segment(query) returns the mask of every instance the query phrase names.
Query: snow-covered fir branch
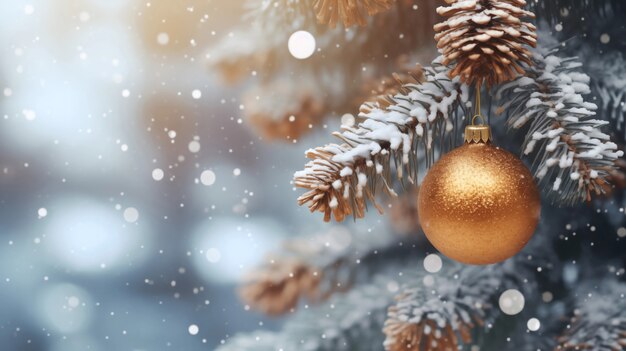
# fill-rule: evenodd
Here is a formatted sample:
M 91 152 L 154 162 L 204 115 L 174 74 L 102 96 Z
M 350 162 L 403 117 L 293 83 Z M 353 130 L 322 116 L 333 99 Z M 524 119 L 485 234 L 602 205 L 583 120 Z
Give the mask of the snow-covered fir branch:
M 604 54 L 601 58 L 594 57 L 588 59 L 588 70 L 591 76 L 591 85 L 593 92 L 599 100 L 599 105 L 598 114 L 605 120 L 610 122 L 612 133 L 622 145 L 626 141 L 626 60 L 623 53 L 617 52 Z
M 448 279 L 444 278 L 435 280 L 437 292 L 433 294 L 422 286 L 405 289 L 394 305 L 390 307 L 384 329 L 386 336 L 384 345 L 386 350 L 392 351 L 423 350 L 455 350 L 464 345 L 470 345 L 474 328 L 485 326 L 486 309 L 494 307 L 485 299 L 491 296 L 463 295 L 456 296 L 461 284 L 468 283 L 464 280 L 459 280 L 458 274 L 454 274 L 455 279 Z M 483 288 L 489 287 L 490 292 L 497 289 L 499 282 L 490 279 L 486 284 L 479 284 Z
M 302 135 L 321 124 L 326 111 L 330 108 L 328 100 L 329 94 L 340 100 L 347 98 L 347 92 L 342 89 L 344 75 L 334 70 L 330 70 L 316 74 L 308 69 L 299 73 L 284 76 L 280 74 L 274 79 L 264 81 L 252 86 L 242 97 L 246 122 L 259 134 L 268 140 L 283 139 L 296 140 Z
M 311 0 L 249 0 L 245 3 L 247 10 L 245 18 L 249 25 L 232 31 L 228 36 L 209 49 L 207 55 L 209 67 L 217 69 L 227 82 L 236 82 L 251 75 L 254 71 L 263 78 L 271 77 L 282 67 L 277 60 L 283 60 L 288 54 L 284 49 L 290 34 L 297 30 L 304 28 L 317 34 L 318 31 L 322 31 L 326 28 L 317 25 L 314 14 L 311 10 Z
M 309 190 L 297 200 L 301 205 L 308 204 L 310 210 L 324 213 L 324 221 L 330 221 L 332 214 L 338 222 L 351 214 L 356 218 L 363 217 L 369 200 L 381 211 L 381 207 L 376 205 L 375 195 L 381 188 L 394 196 L 394 177 L 403 182 L 415 183 L 418 179 L 418 157 L 423 158 L 427 167 L 434 163 L 437 152 L 455 146 L 464 114 L 464 108 L 469 106 L 469 88 L 460 83 L 458 78 L 448 79 L 448 67 L 441 65 L 439 57 L 431 66 L 424 69 L 424 82 L 405 85 L 403 91 L 391 98 L 392 104 L 383 107 L 379 102 L 369 102 L 362 105 L 359 117 L 363 119 L 357 124 L 353 123 L 342 125 L 343 132 L 334 134 L 344 143 L 327 145 L 306 151 L 308 158 L 313 159 L 306 164 L 305 170 L 294 173 L 294 184 Z
M 400 243 L 394 235 L 376 232 L 353 233 L 344 227 L 333 227 L 325 233 L 291 239 L 285 242 L 281 251 L 270 254 L 266 262 L 249 273 L 240 291 L 241 298 L 253 308 L 268 314 L 282 314 L 294 310 L 300 300 L 305 299 L 310 303 L 318 303 L 325 300 L 335 293 L 347 291 L 356 282 L 360 275 L 372 276 L 381 260 L 385 260 L 386 265 L 392 264 L 403 252 L 408 256 L 411 244 Z
M 354 62 L 361 62 L 368 67 L 371 73 L 380 70 L 385 71 L 386 65 L 372 65 L 365 63 L 372 58 L 392 59 L 409 53 L 432 40 L 432 26 L 436 20 L 434 9 L 437 4 L 436 0 L 414 0 L 394 2 L 390 9 L 373 17 L 368 17 L 363 27 L 333 28 L 317 22 L 314 7 L 315 0 L 248 0 L 247 5 L 249 9 L 246 21 L 249 25 L 234 31 L 207 51 L 208 65 L 218 70 L 227 80 L 232 81 L 252 76 L 253 70 L 257 78 L 266 79 L 279 71 L 298 66 L 298 71 L 305 70 L 322 71 L 329 67 L 328 62 L 333 62 L 333 66 L 343 70 L 354 79 L 363 75 L 362 67 Z M 315 37 L 317 52 L 305 65 L 292 57 L 287 49 L 287 45 L 290 35 L 299 30 L 306 30 Z M 413 9 L 413 4 L 419 4 L 419 12 Z M 398 34 L 402 35 L 402 41 L 397 40 Z
M 366 24 L 366 16 L 371 16 L 383 11 L 388 10 L 397 0 L 355 0 L 351 1 L 337 0 L 315 0 L 314 5 L 319 22 L 326 23 L 332 27 L 336 26 L 337 22 L 341 21 L 347 27 L 354 25 L 360 25 L 362 26 Z
M 419 264 L 418 259 L 394 265 L 390 256 L 381 255 L 382 259 L 375 264 L 381 267 L 367 284 L 359 284 L 345 294 L 335 294 L 321 304 L 306 307 L 294 312 L 281 331 L 274 333 L 258 332 L 238 335 L 226 341 L 219 351 L 279 351 L 304 351 L 381 350 L 384 342 L 388 350 L 412 351 L 421 348 L 405 348 L 407 338 L 419 336 L 424 343 L 428 340 L 430 350 L 444 350 L 444 346 L 465 345 L 474 339 L 475 334 L 488 329 L 488 324 L 500 314 L 497 304 L 498 296 L 508 288 L 515 288 L 523 293 L 529 303 L 533 303 L 537 292 L 536 279 L 550 281 L 558 263 L 544 237 L 534 239 L 525 252 L 501 264 L 486 267 L 464 266 L 447 261 L 443 271 L 429 276 L 424 271 L 415 269 Z M 345 241 L 340 233 L 327 233 L 338 237 L 326 239 Z M 316 244 L 312 242 L 310 250 L 315 251 Z M 399 302 L 394 302 L 394 296 L 401 296 Z M 332 258 L 324 259 L 322 254 L 319 259 L 330 262 Z M 365 251 L 353 246 L 352 251 Z M 432 346 L 433 342 L 439 344 L 438 348 Z M 362 262 L 367 261 L 368 257 L 363 257 Z M 298 245 L 306 245 L 304 241 Z
M 289 349 L 283 349 L 278 345 L 282 345 L 281 335 L 278 333 L 260 330 L 249 333 L 239 333 L 223 342 L 222 346 L 218 347 L 216 351 L 286 351 Z
M 248 334 L 240 334 L 226 341 L 224 345 L 218 348 L 218 351 L 344 351 L 352 350 L 369 351 L 380 351 L 384 337 L 381 331 L 385 318 L 387 306 L 392 302 L 398 282 L 386 275 L 381 275 L 372 280 L 370 284 L 360 286 L 345 294 L 335 295 L 322 305 L 298 311 L 288 320 L 280 332 L 270 334 L 259 332 Z
M 386 335 L 385 348 L 389 351 L 451 350 L 479 345 L 475 337 L 501 314 L 496 302 L 500 294 L 508 288 L 513 288 L 527 292 L 531 291 L 530 286 L 535 286 L 532 280 L 519 278 L 520 267 L 509 262 L 486 267 L 463 266 L 450 263 L 451 268 L 433 280 L 431 288 L 419 281 L 416 286 L 406 288 L 398 298 L 396 303 L 390 307 L 384 330 Z
M 606 179 L 614 168 L 614 161 L 624 154 L 600 128 L 608 123 L 594 118 L 597 106 L 585 100 L 583 96 L 590 93 L 589 83 L 590 77 L 580 71 L 581 64 L 573 58 L 560 58 L 551 53 L 535 52 L 534 57 L 534 66 L 528 68 L 526 74 L 509 83 L 502 85 L 497 95 L 502 104 L 501 111 L 508 113 L 510 126 L 516 130 L 529 125 L 523 148 L 523 155 L 534 154 L 533 169 L 535 174 L 555 202 L 568 205 L 591 199 L 592 194 L 604 194 L 610 186 Z
M 227 82 L 234 83 L 250 77 L 250 84 L 247 90 L 243 113 L 255 131 L 267 138 L 292 140 L 308 132 L 331 114 L 342 114 L 356 108 L 355 101 L 363 101 L 359 89 L 344 89 L 350 85 L 360 85 L 375 77 L 389 74 L 398 58 L 415 52 L 432 39 L 432 26 L 436 21 L 434 10 L 436 0 L 414 0 L 394 2 L 390 9 L 368 18 L 365 27 L 331 28 L 325 24 L 319 24 L 315 18 L 314 0 L 249 0 L 248 27 L 236 28 L 216 45 L 208 50 L 206 55 L 209 68 L 221 74 Z M 292 33 L 301 30 L 308 31 L 314 36 L 316 49 L 313 55 L 305 60 L 295 59 L 286 48 Z M 288 91 L 273 98 L 267 93 Z M 419 11 L 412 7 L 419 2 Z M 403 38 L 398 41 L 398 34 Z
M 523 252 L 504 262 L 488 266 L 468 266 L 445 261 L 444 269 L 436 275 L 427 275 L 425 279 L 417 279 L 409 280 L 394 304 L 390 307 L 384 330 L 386 335 L 385 350 L 394 351 L 446 350 L 469 349 L 473 344 L 482 348 L 483 336 L 490 332 L 490 325 L 495 325 L 502 312 L 498 305 L 499 296 L 508 289 L 516 289 L 522 293 L 528 304 L 533 305 L 538 298 L 537 289 L 540 279 L 544 284 L 558 282 L 561 278 L 561 267 L 552 250 L 548 237 L 539 235 L 532 240 Z
M 560 340 L 559 350 L 584 350 L 607 351 L 617 351 L 626 349 L 626 284 L 613 279 L 597 281 L 592 285 L 587 283 L 577 290 L 577 307 L 572 318 Z
M 616 16 L 618 17 L 626 15 L 626 2 L 619 0 L 531 0 L 527 2 L 528 7 L 536 13 L 538 19 L 542 20 L 545 19 L 553 23 L 579 23 L 580 21 L 590 17 L 595 18 L 605 18 L 611 16 Z

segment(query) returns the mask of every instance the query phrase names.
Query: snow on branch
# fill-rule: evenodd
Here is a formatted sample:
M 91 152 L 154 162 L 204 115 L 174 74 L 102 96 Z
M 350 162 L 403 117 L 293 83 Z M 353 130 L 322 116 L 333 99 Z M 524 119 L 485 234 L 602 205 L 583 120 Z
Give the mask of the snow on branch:
M 322 71 L 329 67 L 335 67 L 354 79 L 358 79 L 363 73 L 361 65 L 368 65 L 369 72 L 388 69 L 387 65 L 372 65 L 369 61 L 373 59 L 393 59 L 411 52 L 432 40 L 432 26 L 437 19 L 430 11 L 436 6 L 436 0 L 383 0 L 390 3 L 390 9 L 379 15 L 368 19 L 365 26 L 350 28 L 330 28 L 326 25 L 317 23 L 313 2 L 318 0 L 247 0 L 249 10 L 245 18 L 247 25 L 235 29 L 207 51 L 208 64 L 210 68 L 216 69 L 228 82 L 235 82 L 246 77 L 251 77 L 254 71 L 256 79 L 265 79 L 271 77 L 279 71 L 288 72 L 307 70 Z M 305 61 L 295 60 L 286 48 L 290 35 L 299 30 L 306 30 L 315 37 L 317 50 L 313 56 Z M 370 4 L 373 0 L 359 0 L 357 1 Z M 413 5 L 419 3 L 419 11 L 414 10 Z M 400 33 L 403 40 L 397 40 Z
M 622 0 L 534 0 L 528 2 L 529 8 L 534 11 L 540 20 L 546 19 L 553 23 L 577 23 L 581 22 L 581 18 L 587 19 L 593 16 L 598 16 L 601 18 L 606 18 L 614 15 L 618 17 L 626 15 L 626 3 Z
M 414 255 L 409 243 L 399 241 L 395 235 L 376 232 L 353 233 L 343 227 L 334 227 L 325 233 L 311 236 L 295 238 L 285 242 L 281 251 L 269 255 L 267 262 L 249 273 L 240 291 L 241 298 L 253 308 L 271 315 L 283 314 L 294 310 L 300 300 L 306 299 L 310 303 L 315 304 L 326 300 L 333 294 L 346 291 L 359 281 L 366 279 L 401 260 Z
M 418 282 L 417 286 L 407 289 L 397 298 L 397 302 L 389 308 L 388 316 L 384 330 L 386 336 L 385 349 L 389 351 L 456 350 L 472 344 L 476 331 L 494 320 L 499 310 L 493 303 L 508 284 L 511 280 L 511 273 L 497 265 L 486 268 L 470 266 L 456 266 L 444 275 L 440 275 L 435 282 L 435 294 L 425 289 L 422 282 Z
M 414 279 L 409 281 L 388 311 L 388 316 L 384 329 L 386 335 L 385 350 L 390 351 L 450 350 L 470 349 L 471 344 L 481 346 L 477 337 L 488 332 L 488 325 L 493 324 L 501 314 L 498 304 L 499 295 L 508 289 L 517 289 L 523 294 L 529 304 L 534 303 L 539 279 L 545 283 L 559 281 L 562 277 L 559 263 L 545 237 L 538 237 L 529 244 L 522 253 L 509 260 L 495 265 L 485 266 L 467 266 L 446 261 L 444 270 L 432 277 L 431 283 L 427 284 L 425 279 Z
M 534 56 L 535 64 L 527 69 L 525 76 L 518 78 L 512 82 L 502 85 L 497 94 L 502 104 L 499 110 L 508 114 L 510 126 L 515 129 L 530 125 L 522 148 L 524 155 L 534 154 L 533 168 L 536 176 L 544 186 L 555 202 L 568 205 L 591 199 L 592 194 L 600 195 L 606 193 L 610 187 L 607 178 L 615 166 L 613 162 L 624 154 L 600 128 L 608 123 L 594 118 L 597 106 L 585 100 L 584 95 L 590 93 L 589 83 L 590 78 L 579 70 L 581 65 L 573 58 L 560 58 L 550 53 L 544 56 L 537 52 Z
M 271 351 L 288 350 L 281 347 L 281 341 L 280 335 L 281 334 L 267 331 L 257 331 L 250 333 L 240 333 L 228 339 L 224 344 L 217 348 L 217 351 Z
M 317 18 L 320 23 L 324 23 L 334 28 L 339 20 L 343 22 L 344 26 L 349 27 L 349 26 L 358 25 L 362 26 L 366 24 L 366 16 L 372 16 L 380 12 L 388 10 L 397 0 L 315 0 L 314 5 L 317 14 Z
M 385 275 L 381 275 L 372 279 L 371 283 L 354 289 L 347 293 L 331 297 L 325 304 L 298 311 L 286 322 L 282 330 L 276 333 L 268 333 L 258 332 L 250 334 L 241 334 L 226 341 L 217 351 L 276 351 L 280 350 L 317 351 L 347 351 L 352 350 L 373 351 L 380 350 L 384 337 L 381 331 L 384 321 L 387 307 L 393 300 L 393 293 L 389 286 L 396 286 L 397 282 Z
M 578 300 L 576 309 L 567 328 L 559 340 L 561 344 L 557 350 L 585 350 L 608 351 L 618 351 L 626 349 L 626 284 L 612 279 L 597 281 L 594 286 L 585 285 L 577 291 Z
M 396 194 L 393 188 L 394 177 L 401 182 L 416 183 L 418 178 L 418 156 L 424 158 L 427 168 L 434 163 L 437 151 L 444 150 L 455 146 L 456 136 L 460 126 L 464 108 L 469 106 L 468 87 L 460 83 L 458 78 L 448 79 L 448 67 L 440 65 L 440 57 L 424 70 L 423 82 L 405 84 L 399 93 L 389 99 L 387 105 L 376 101 L 363 104 L 359 116 L 362 120 L 357 124 L 342 125 L 342 133 L 333 133 L 344 143 L 328 145 L 309 150 L 305 153 L 310 160 L 304 170 L 294 173 L 294 184 L 309 190 L 298 199 L 300 205 L 307 204 L 312 212 L 318 211 L 324 213 L 324 220 L 329 222 L 333 214 L 337 222 L 352 214 L 356 218 L 363 218 L 369 199 L 382 213 L 382 208 L 376 204 L 375 195 L 381 189 L 392 195 Z M 395 177 L 392 169 L 395 165 Z
M 598 113 L 603 119 L 609 121 L 611 125 L 612 134 L 616 136 L 617 140 L 622 143 L 626 143 L 626 60 L 621 52 L 606 53 L 599 59 L 594 55 L 593 59 L 588 59 L 589 71 L 591 75 L 591 85 L 593 91 L 600 101 Z
M 283 76 L 278 73 L 277 78 L 265 81 L 256 86 L 251 87 L 242 97 L 246 122 L 259 134 L 268 140 L 295 140 L 322 122 L 325 112 L 329 109 L 328 102 L 328 95 L 332 95 L 337 98 L 346 97 L 346 92 L 340 89 L 342 85 L 337 83 L 337 77 L 341 77 L 341 72 L 325 72 L 316 74 L 310 71 L 304 71 L 296 75 Z
M 350 85 L 360 85 L 372 78 L 388 74 L 398 58 L 414 53 L 432 40 L 432 25 L 437 21 L 432 10 L 437 0 L 405 0 L 394 2 L 390 9 L 376 16 L 368 18 L 366 26 L 349 28 L 330 28 L 326 25 L 317 23 L 313 6 L 314 0 L 248 0 L 250 11 L 246 19 L 246 25 L 235 29 L 207 51 L 206 55 L 209 68 L 219 73 L 228 82 L 235 83 L 249 78 L 249 85 L 245 94 L 243 114 L 256 132 L 269 139 L 295 139 L 311 130 L 329 116 L 352 111 L 363 100 L 359 89 L 344 89 Z M 309 31 L 315 39 L 316 49 L 313 55 L 305 60 L 297 60 L 290 54 L 287 45 L 292 34 L 301 30 Z M 414 10 L 413 5 L 419 1 L 419 11 Z

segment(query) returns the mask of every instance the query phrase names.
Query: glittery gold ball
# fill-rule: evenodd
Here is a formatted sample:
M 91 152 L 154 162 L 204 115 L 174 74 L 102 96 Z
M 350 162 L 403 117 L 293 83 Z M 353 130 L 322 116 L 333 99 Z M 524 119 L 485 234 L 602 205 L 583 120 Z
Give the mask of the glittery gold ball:
M 502 261 L 515 255 L 526 245 L 533 235 L 540 216 L 540 196 L 532 176 L 527 167 L 516 157 L 507 151 L 485 143 L 471 143 L 462 146 L 446 154 L 430 169 L 422 183 L 418 198 L 418 211 L 421 225 L 429 241 L 442 253 L 452 259 L 467 264 L 490 264 Z

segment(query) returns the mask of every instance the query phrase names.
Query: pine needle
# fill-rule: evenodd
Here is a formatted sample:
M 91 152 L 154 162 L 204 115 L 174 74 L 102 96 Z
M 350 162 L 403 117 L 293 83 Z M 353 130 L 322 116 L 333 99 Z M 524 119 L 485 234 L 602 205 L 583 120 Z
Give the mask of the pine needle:
M 391 97 L 389 106 L 376 101 L 363 104 L 359 116 L 363 119 L 357 124 L 344 125 L 342 133 L 333 133 L 344 143 L 340 144 L 331 144 L 306 151 L 307 157 L 311 159 L 302 171 L 294 173 L 294 185 L 309 190 L 298 199 L 300 205 L 307 204 L 312 212 L 318 211 L 324 213 L 324 221 L 330 221 L 333 215 L 338 222 L 351 215 L 355 218 L 363 218 L 369 201 L 382 213 L 382 207 L 376 204 L 375 195 L 382 190 L 395 197 L 394 183 L 417 183 L 419 163 L 416 158 L 421 156 L 432 164 L 438 151 L 442 151 L 455 145 L 459 122 L 464 108 L 468 106 L 468 88 L 456 78 L 451 80 L 446 77 L 450 69 L 440 64 L 439 58 L 433 62 L 432 66 L 424 69 L 424 81 L 420 83 L 409 83 L 402 86 L 399 93 Z M 443 150 L 438 150 L 436 141 L 445 146 Z M 442 138 L 435 140 L 435 136 Z
M 534 65 L 528 68 L 524 76 L 502 86 L 498 92 L 498 98 L 504 102 L 500 110 L 508 112 L 510 128 L 518 129 L 529 125 L 523 147 L 523 155 L 534 154 L 533 168 L 537 179 L 543 184 L 545 190 L 556 204 L 571 205 L 584 201 L 590 201 L 593 195 L 599 195 L 607 193 L 610 187 L 608 177 L 615 168 L 615 160 L 624 155 L 611 140 L 609 136 L 599 130 L 609 122 L 593 118 L 597 108 L 595 104 L 585 101 L 583 95 L 590 93 L 589 83 L 590 78 L 579 70 L 581 64 L 572 58 L 562 59 L 548 52 L 545 56 L 538 52 L 534 56 Z
M 346 28 L 355 25 L 365 26 L 366 22 L 366 16 L 372 16 L 380 12 L 388 10 L 397 0 L 315 0 L 314 7 L 317 14 L 317 18 L 320 23 L 328 24 L 330 27 L 334 28 L 340 20 Z
M 265 263 L 247 274 L 244 285 L 239 290 L 241 298 L 251 307 L 270 315 L 278 315 L 294 311 L 300 301 L 306 299 L 308 303 L 315 304 L 326 300 L 334 294 L 348 291 L 356 281 L 358 273 L 366 273 L 373 259 L 397 257 L 397 238 L 390 234 L 378 233 L 353 233 L 343 227 L 333 227 L 325 233 L 291 239 L 285 242 L 282 250 L 270 255 Z

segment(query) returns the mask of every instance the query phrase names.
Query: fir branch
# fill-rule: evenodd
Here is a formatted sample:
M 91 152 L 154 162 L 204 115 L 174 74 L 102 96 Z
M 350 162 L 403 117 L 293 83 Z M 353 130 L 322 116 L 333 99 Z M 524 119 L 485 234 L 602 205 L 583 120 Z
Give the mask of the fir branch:
M 422 150 L 427 168 L 435 161 L 436 150 L 443 151 L 455 145 L 463 110 L 468 104 L 468 88 L 459 82 L 459 78 L 448 79 L 449 69 L 436 59 L 430 67 L 424 69 L 425 81 L 419 84 L 406 84 L 401 92 L 392 98 L 393 103 L 385 108 L 375 101 L 363 104 L 359 116 L 364 119 L 356 125 L 342 125 L 343 132 L 333 134 L 345 142 L 341 145 L 331 144 L 306 151 L 307 157 L 311 159 L 302 171 L 294 173 L 294 185 L 310 190 L 298 198 L 299 205 L 308 204 L 311 212 L 318 211 L 324 213 L 324 220 L 329 222 L 333 214 L 338 222 L 351 214 L 356 218 L 363 217 L 368 199 L 382 212 L 382 208 L 377 205 L 374 197 L 380 188 L 392 195 L 396 194 L 393 188 L 392 164 L 395 165 L 396 177 L 400 182 L 416 183 L 418 176 L 418 150 Z
M 436 5 L 436 0 L 409 0 L 395 1 L 392 7 L 381 15 L 369 18 L 365 26 L 353 28 L 330 28 L 325 25 L 318 24 L 312 10 L 314 0 L 249 0 L 247 5 L 250 9 L 246 17 L 249 26 L 234 31 L 207 52 L 209 67 L 217 69 L 224 77 L 241 78 L 250 76 L 252 71 L 256 71 L 258 78 L 265 79 L 278 71 L 293 71 L 293 67 L 297 67 L 300 72 L 303 68 L 302 62 L 293 59 L 286 47 L 289 38 L 292 33 L 299 30 L 309 31 L 316 39 L 318 50 L 315 55 L 306 61 L 306 70 L 321 72 L 329 67 L 328 62 L 333 62 L 332 66 L 342 71 L 352 79 L 357 79 L 363 74 L 361 66 L 355 62 L 365 64 L 371 60 L 376 60 L 376 65 L 368 68 L 385 71 L 389 67 L 377 61 L 392 59 L 405 55 L 426 44 L 430 44 L 432 37 L 432 26 L 437 19 L 432 11 Z M 414 5 L 419 5 L 419 11 L 415 11 Z M 399 33 L 402 38 L 398 40 Z
M 267 331 L 260 330 L 250 333 L 240 333 L 226 340 L 221 346 L 217 348 L 217 351 L 287 351 L 288 349 L 281 348 L 281 340 L 280 335 L 281 334 Z
M 614 161 L 624 153 L 599 129 L 608 122 L 591 118 L 595 115 L 596 105 L 585 101 L 582 95 L 590 93 L 589 77 L 579 71 L 580 64 L 573 58 L 562 59 L 549 53 L 546 57 L 536 52 L 534 58 L 535 64 L 527 69 L 526 75 L 502 86 L 497 93 L 498 99 L 505 102 L 499 110 L 508 112 L 510 126 L 515 129 L 530 124 L 523 146 L 523 154 L 528 155 L 534 153 L 533 167 L 535 174 L 555 202 L 566 205 L 572 205 L 578 202 L 591 199 L 592 192 L 598 195 L 608 192 L 609 186 L 607 178 L 614 167 Z
M 270 255 L 266 263 L 249 273 L 240 291 L 241 298 L 253 308 L 272 315 L 282 314 L 294 310 L 300 300 L 305 298 L 311 303 L 318 303 L 327 299 L 334 293 L 347 291 L 356 281 L 358 273 L 368 269 L 370 262 L 375 258 L 379 259 L 389 250 L 394 256 L 398 254 L 396 249 L 398 242 L 394 236 L 371 232 L 355 234 L 342 227 L 335 227 L 325 233 L 306 237 L 296 238 L 286 241 L 282 251 Z
M 604 280 L 597 282 L 597 286 L 591 287 L 587 285 L 577 291 L 578 300 L 577 307 L 567 329 L 559 340 L 561 344 L 557 350 L 584 350 L 607 351 L 618 351 L 626 349 L 626 285 L 615 280 Z
M 605 120 L 609 121 L 614 129 L 614 133 L 621 141 L 626 141 L 626 130 L 625 126 L 626 106 L 626 89 L 622 88 L 616 88 L 613 86 L 609 85 L 604 81 L 592 79 L 593 89 L 599 98 L 600 100 L 599 113 Z
M 528 7 L 537 14 L 538 20 L 547 20 L 552 23 L 565 22 L 570 22 L 577 23 L 584 19 L 596 18 L 623 17 L 626 13 L 626 3 L 622 0 L 534 0 L 528 2 Z
M 238 30 L 233 32 L 228 38 L 219 42 L 207 53 L 209 69 L 217 71 L 225 83 L 233 85 L 251 76 L 252 72 L 260 71 L 269 76 L 276 72 L 277 67 L 271 64 L 276 60 L 276 53 L 271 46 L 267 44 L 259 31 L 247 30 Z
M 381 275 L 374 278 L 370 284 L 360 286 L 345 294 L 333 296 L 325 304 L 296 312 L 285 324 L 283 329 L 277 333 L 268 335 L 264 333 L 241 334 L 226 341 L 224 345 L 218 348 L 218 351 L 276 351 L 280 350 L 317 351 L 346 351 L 350 350 L 371 351 L 379 351 L 383 340 L 383 335 L 380 331 L 384 321 L 387 307 L 393 299 L 393 293 L 387 286 L 399 284 L 394 280 Z M 257 341 L 258 335 L 265 336 Z
M 246 96 L 252 96 L 253 107 L 244 109 L 243 114 L 258 127 L 262 135 L 274 139 L 297 138 L 329 116 L 351 111 L 357 106 L 354 102 L 360 95 L 359 89 L 342 89 L 350 84 L 359 86 L 371 76 L 382 76 L 392 70 L 396 58 L 413 52 L 432 40 L 432 25 L 436 20 L 434 12 L 430 11 L 435 5 L 436 0 L 398 0 L 388 11 L 367 19 L 367 26 L 350 28 L 331 28 L 317 23 L 312 9 L 314 0 L 249 0 L 254 8 L 249 17 L 250 24 L 247 28 L 234 31 L 235 35 L 226 37 L 206 54 L 210 66 L 231 82 L 248 77 L 254 78 Z M 317 45 L 316 53 L 305 61 L 293 59 L 286 46 L 290 35 L 299 30 L 307 30 L 315 37 Z M 302 102 L 293 108 L 287 110 L 285 105 L 295 105 L 283 97 L 270 98 L 272 88 L 278 84 L 275 80 L 290 81 L 287 90 L 294 101 Z M 300 90 L 303 82 L 314 86 L 311 100 L 302 100 Z M 281 105 L 282 109 L 263 108 L 259 114 L 256 100 L 257 95 L 265 106 Z M 419 3 L 419 11 L 413 6 Z M 319 79 L 307 79 L 310 77 L 322 77 Z
M 604 54 L 599 60 L 595 55 L 586 58 L 586 62 L 588 62 L 588 71 L 591 77 L 591 83 L 592 91 L 599 103 L 598 115 L 604 120 L 608 121 L 610 126 L 610 134 L 613 140 L 622 148 L 626 145 L 626 60 L 622 52 L 612 52 Z M 622 189 L 626 188 L 626 160 L 622 159 L 618 159 L 615 163 L 615 168 L 610 171 L 609 181 L 618 189 Z M 591 52 L 586 55 L 591 56 Z
M 428 293 L 419 281 L 418 286 L 406 289 L 398 298 L 396 304 L 390 307 L 384 330 L 386 336 L 385 347 L 387 351 L 456 350 L 462 347 L 472 345 L 477 330 L 494 321 L 499 314 L 499 309 L 493 305 L 506 286 L 519 287 L 519 280 L 512 269 L 506 269 L 504 265 L 481 267 L 454 265 L 451 271 L 441 275 L 434 288 L 437 293 Z
M 425 79 L 424 72 L 424 68 L 419 64 L 410 64 L 411 60 L 407 56 L 403 56 L 398 59 L 398 69 L 389 76 L 384 76 L 381 78 L 366 81 L 363 87 L 365 99 L 360 100 L 373 101 L 377 102 L 380 108 L 387 108 L 394 103 L 393 97 L 400 93 L 407 94 L 410 90 L 404 87 L 407 85 L 414 85 L 422 83 Z
M 481 338 L 489 331 L 487 326 L 494 323 L 502 314 L 497 304 L 500 294 L 511 287 L 520 290 L 529 304 L 535 303 L 536 292 L 539 281 L 553 283 L 561 279 L 561 268 L 545 236 L 540 236 L 533 239 L 521 254 L 499 264 L 487 266 L 467 266 L 447 261 L 443 271 L 434 276 L 433 288 L 425 287 L 421 279 L 413 279 L 404 287 L 395 304 L 390 307 L 384 330 L 386 335 L 385 348 L 390 351 L 449 350 L 468 349 L 470 345 L 481 345 Z
M 592 90 L 600 102 L 598 111 L 598 115 L 604 119 L 610 122 L 612 133 L 620 144 L 626 144 L 626 60 L 622 52 L 611 52 L 603 55 L 599 60 L 595 54 L 587 53 L 594 58 L 587 57 L 588 67 L 588 71 L 591 77 L 591 84 Z
M 268 139 L 284 139 L 295 140 L 322 121 L 324 113 L 327 109 L 327 94 L 336 94 L 336 96 L 344 96 L 345 92 L 337 91 L 338 85 L 335 78 L 325 75 L 314 75 L 310 72 L 305 71 L 299 76 L 279 77 L 252 87 L 243 97 L 244 115 L 248 123 L 262 136 Z
M 397 0 L 315 0 L 314 5 L 317 14 L 317 18 L 320 23 L 327 24 L 334 28 L 339 20 L 343 22 L 344 26 L 349 27 L 355 25 L 365 26 L 366 22 L 366 16 L 372 16 L 380 12 L 388 10 Z
M 246 11 L 245 20 L 249 25 L 235 31 L 212 47 L 207 54 L 209 67 L 218 71 L 227 82 L 235 83 L 246 77 L 251 76 L 251 72 L 256 72 L 264 79 L 271 77 L 281 69 L 280 61 L 284 61 L 289 55 L 285 46 L 290 35 L 297 30 L 304 28 L 318 35 L 324 34 L 337 36 L 342 34 L 323 30 L 323 26 L 318 26 L 311 8 L 311 0 L 247 0 L 246 5 Z
M 421 226 L 419 220 L 417 201 L 419 193 L 419 188 L 416 184 L 408 187 L 402 194 L 392 200 L 389 207 L 389 222 L 393 230 L 397 233 L 404 236 L 411 237 L 417 236 L 420 240 L 427 241 L 421 230 Z

